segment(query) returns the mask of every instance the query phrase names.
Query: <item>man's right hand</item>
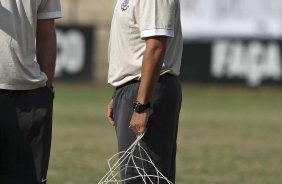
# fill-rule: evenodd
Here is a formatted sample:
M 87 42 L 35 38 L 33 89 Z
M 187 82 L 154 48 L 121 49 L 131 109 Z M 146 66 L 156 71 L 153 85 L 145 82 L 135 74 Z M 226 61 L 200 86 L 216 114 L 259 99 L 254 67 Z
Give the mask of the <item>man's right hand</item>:
M 115 124 L 113 114 L 113 100 L 112 98 L 108 104 L 107 111 L 107 117 L 109 122 L 113 127 Z

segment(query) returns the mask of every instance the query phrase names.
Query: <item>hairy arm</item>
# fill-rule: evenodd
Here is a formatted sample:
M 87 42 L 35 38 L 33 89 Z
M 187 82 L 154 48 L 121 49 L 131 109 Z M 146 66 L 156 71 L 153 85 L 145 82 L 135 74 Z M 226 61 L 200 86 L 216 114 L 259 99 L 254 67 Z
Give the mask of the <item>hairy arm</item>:
M 152 37 L 146 38 L 146 48 L 143 59 L 142 65 L 141 82 L 138 91 L 137 98 L 136 100 L 141 103 L 144 104 L 148 103 L 155 86 L 159 78 L 163 62 L 163 58 L 165 53 L 166 47 L 166 43 L 167 37 L 162 36 L 158 36 L 156 37 Z M 138 113 L 134 112 L 131 119 L 130 126 L 131 128 L 137 135 L 142 133 L 145 131 L 148 118 L 148 110 L 142 113 Z
M 48 19 L 44 20 L 38 20 L 37 23 L 36 45 L 36 52 L 37 60 L 39 64 L 41 69 L 47 76 L 48 77 L 47 86 L 52 86 L 53 84 L 54 75 L 56 60 L 56 49 L 57 51 L 56 44 L 55 23 L 54 19 Z

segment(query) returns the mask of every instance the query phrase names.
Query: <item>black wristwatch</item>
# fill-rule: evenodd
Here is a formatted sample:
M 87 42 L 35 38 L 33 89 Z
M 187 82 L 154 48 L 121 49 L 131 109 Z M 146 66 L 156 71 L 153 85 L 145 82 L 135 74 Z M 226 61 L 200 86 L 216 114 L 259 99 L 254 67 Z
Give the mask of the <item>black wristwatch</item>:
M 134 112 L 141 113 L 145 111 L 146 109 L 150 108 L 150 103 L 148 102 L 147 104 L 143 104 L 137 101 L 135 101 L 134 100 L 133 105 Z

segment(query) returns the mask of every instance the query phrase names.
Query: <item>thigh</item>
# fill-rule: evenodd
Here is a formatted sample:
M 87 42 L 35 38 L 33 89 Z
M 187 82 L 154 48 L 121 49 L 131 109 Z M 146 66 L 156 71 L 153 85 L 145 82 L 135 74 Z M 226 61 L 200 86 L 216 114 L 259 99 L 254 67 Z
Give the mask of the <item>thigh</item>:
M 16 104 L 20 97 L 20 92 L 14 91 L 1 91 L 0 94 L 0 157 L 0 183 L 11 184 L 21 183 L 26 184 L 30 183 L 32 184 L 36 184 L 36 175 L 33 158 L 32 152 L 27 140 L 26 140 L 22 130 L 21 130 L 19 122 L 20 117 L 19 117 L 17 112 Z
M 115 125 L 118 143 L 118 151 L 121 152 L 126 151 L 132 144 L 136 139 L 136 136 L 133 131 L 129 128 L 130 122 L 132 116 L 133 110 L 132 104 L 136 97 L 137 92 L 139 84 L 140 83 L 134 83 L 120 88 L 115 92 L 113 100 L 114 100 L 114 107 L 113 105 L 114 115 Z M 120 171 L 121 169 L 121 175 L 122 179 L 126 179 L 131 178 L 137 175 L 138 174 L 136 170 L 132 167 L 134 163 L 130 162 L 129 161 L 128 163 L 129 159 L 127 159 L 123 162 L 119 164 L 121 164 Z M 135 181 L 132 180 L 124 182 L 123 181 L 124 184 L 135 183 L 142 184 L 142 181 L 141 183 L 138 177 Z M 121 153 L 120 155 L 120 156 L 124 153 Z
M 152 107 L 150 116 L 148 121 L 147 128 L 147 132 L 143 138 L 143 142 L 147 147 L 152 158 L 159 170 L 170 180 L 174 183 L 175 177 L 175 169 L 176 145 L 178 129 L 180 106 L 181 108 L 181 89 L 179 81 L 176 77 L 167 76 L 160 79 L 155 89 L 151 99 Z
M 116 91 L 114 95 L 113 101 L 114 101 L 113 107 L 116 132 L 118 141 L 118 146 L 119 152 L 127 150 L 130 145 L 136 140 L 136 136 L 133 131 L 129 128 L 130 122 L 133 112 L 132 104 L 136 96 L 139 84 L 140 83 L 135 83 L 126 86 L 117 90 Z
M 17 114 L 19 118 L 19 125 L 24 135 L 25 139 L 28 143 L 32 153 L 33 157 L 33 161 L 35 169 L 36 175 L 36 180 L 40 183 L 46 183 L 50 154 L 51 145 L 52 125 L 53 98 L 53 93 L 48 88 L 44 87 L 45 88 L 39 88 L 34 90 L 30 90 L 19 102 L 17 106 Z

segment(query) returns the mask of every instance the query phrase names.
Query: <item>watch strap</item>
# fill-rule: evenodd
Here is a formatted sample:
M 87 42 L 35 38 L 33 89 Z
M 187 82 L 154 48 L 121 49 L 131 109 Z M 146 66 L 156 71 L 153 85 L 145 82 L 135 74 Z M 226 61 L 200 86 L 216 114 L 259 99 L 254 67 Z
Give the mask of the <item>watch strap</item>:
M 133 104 L 133 108 L 135 112 L 141 113 L 145 111 L 147 109 L 151 107 L 149 106 L 151 106 L 149 102 L 145 104 L 143 104 L 137 101 L 134 101 Z

